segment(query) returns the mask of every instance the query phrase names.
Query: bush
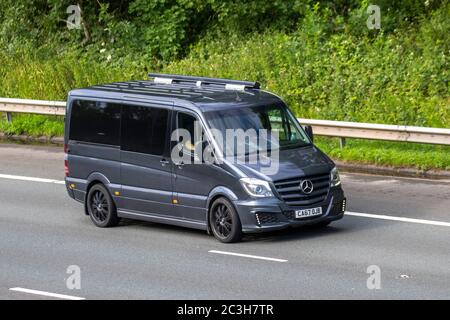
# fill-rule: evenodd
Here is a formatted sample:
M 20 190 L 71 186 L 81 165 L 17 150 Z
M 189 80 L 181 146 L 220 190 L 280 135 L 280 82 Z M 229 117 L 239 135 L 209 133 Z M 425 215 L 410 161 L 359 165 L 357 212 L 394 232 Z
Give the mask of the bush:
M 381 33 L 376 36 L 356 36 L 351 32 L 330 33 L 330 29 L 336 28 L 324 14 L 313 11 L 309 12 L 300 26 L 290 34 L 278 31 L 272 31 L 250 37 L 206 38 L 195 46 L 185 59 L 171 63 L 165 68 L 166 72 L 245 79 L 256 79 L 262 82 L 264 87 L 281 95 L 300 117 L 310 118 L 441 127 L 448 127 L 450 123 L 448 80 L 449 76 L 448 45 L 449 25 L 446 21 L 446 8 L 442 9 L 427 19 L 423 19 L 415 32 L 408 30 L 387 34 Z
M 68 31 L 65 26 L 66 10 L 69 0 L 0 0 L 4 10 L 0 11 L 0 45 L 5 49 L 0 52 L 0 96 L 58 100 L 64 100 L 70 89 L 119 80 L 144 79 L 149 70 L 176 73 L 262 81 L 263 87 L 282 96 L 300 117 L 440 127 L 449 127 L 450 119 L 449 94 L 449 43 L 450 25 L 448 21 L 449 4 L 441 1 L 427 0 L 379 1 L 382 11 L 382 31 L 368 30 L 366 25 L 368 1 L 277 1 L 265 2 L 249 0 L 245 4 L 229 0 L 186 0 L 80 1 L 85 25 L 90 36 L 86 42 L 84 30 Z

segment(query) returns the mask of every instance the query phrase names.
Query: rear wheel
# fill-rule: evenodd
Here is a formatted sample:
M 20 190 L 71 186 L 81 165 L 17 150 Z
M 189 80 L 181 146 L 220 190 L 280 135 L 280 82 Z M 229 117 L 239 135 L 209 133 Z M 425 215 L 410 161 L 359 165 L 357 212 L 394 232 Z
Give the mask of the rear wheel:
M 119 220 L 117 216 L 117 212 L 116 207 L 107 189 L 101 184 L 97 184 L 92 187 L 89 191 L 87 198 L 87 206 L 89 215 L 91 219 L 96 226 L 104 228 L 114 226 L 118 224 Z
M 242 238 L 242 228 L 240 220 L 237 212 L 231 202 L 224 198 L 220 198 L 215 200 L 211 207 L 210 216 L 210 223 L 211 229 L 215 237 L 220 241 L 226 243 L 239 242 Z

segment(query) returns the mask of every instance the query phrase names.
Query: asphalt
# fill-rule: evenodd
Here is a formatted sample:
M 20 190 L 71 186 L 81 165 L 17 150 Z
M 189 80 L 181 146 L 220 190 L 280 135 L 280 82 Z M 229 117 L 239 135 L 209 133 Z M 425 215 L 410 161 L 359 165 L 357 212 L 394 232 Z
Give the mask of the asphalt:
M 97 229 L 83 213 L 82 206 L 67 197 L 64 185 L 49 183 L 0 178 L 0 299 L 50 299 L 44 296 L 10 291 L 17 287 L 92 299 L 450 299 L 450 227 L 379 219 L 350 215 L 324 229 L 303 228 L 247 237 L 239 244 L 222 244 L 204 232 L 169 226 L 125 220 L 117 228 Z M 450 181 L 397 178 L 345 173 L 342 177 L 344 189 L 348 198 L 348 211 L 353 212 L 445 222 L 450 222 Z M 63 180 L 63 154 L 60 148 L 1 144 L 0 149 L 0 175 L 12 175 Z M 81 289 L 69 290 L 66 285 L 67 269 L 72 264 L 81 268 Z M 380 289 L 370 290 L 367 286 L 367 268 L 372 265 L 379 266 L 381 273 Z M 213 250 L 287 260 L 282 262 L 211 253 Z

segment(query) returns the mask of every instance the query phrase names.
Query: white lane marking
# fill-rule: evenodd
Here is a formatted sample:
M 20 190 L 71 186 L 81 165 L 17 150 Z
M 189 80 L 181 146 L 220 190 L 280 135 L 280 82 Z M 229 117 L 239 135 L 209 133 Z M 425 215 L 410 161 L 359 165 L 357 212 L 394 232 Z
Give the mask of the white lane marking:
M 15 288 L 11 288 L 8 290 L 19 292 L 31 294 L 44 296 L 62 299 L 71 300 L 85 300 L 85 298 L 73 296 L 66 295 L 53 293 L 49 292 L 35 290 L 17 287 Z
M 288 260 L 274 258 L 259 256 L 244 254 L 229 252 L 213 250 L 210 250 L 209 253 L 213 253 L 227 255 L 237 256 L 241 257 L 257 259 L 270 261 L 279 262 L 288 262 Z
M 420 224 L 432 225 L 450 227 L 450 222 L 446 222 L 431 220 L 418 219 L 401 217 L 384 215 L 372 214 L 354 212 L 350 212 L 346 211 L 345 215 L 361 217 L 377 219 L 396 221 L 413 223 Z
M 357 176 L 368 176 L 376 178 L 388 177 L 390 177 L 385 175 L 369 174 L 371 173 L 342 172 L 339 177 L 343 177 L 350 180 L 353 184 L 353 182 L 358 183 L 358 182 L 365 183 L 368 181 L 362 181 L 357 178 Z M 435 184 L 446 184 L 450 182 L 450 179 L 432 179 L 428 178 L 406 177 L 395 177 L 396 180 L 402 182 L 400 181 L 407 180 L 419 181 L 424 182 L 422 181 L 432 182 Z
M 385 215 L 371 214 L 366 213 L 350 212 L 346 211 L 346 215 L 353 216 L 386 220 L 406 222 L 420 224 L 443 226 L 450 227 L 450 222 L 446 222 L 429 220 L 408 218 L 392 216 Z M 14 180 L 37 182 L 57 184 L 65 184 L 65 181 L 59 180 L 40 178 L 14 175 L 0 174 L 0 178 Z M 227 254 L 232 254 L 231 252 Z M 233 255 L 238 255 L 237 253 Z
M 51 179 L 40 178 L 23 176 L 12 175 L 4 174 L 0 174 L 0 178 L 14 180 L 28 181 L 35 182 L 49 183 L 56 184 L 65 184 L 65 181 L 63 181 Z

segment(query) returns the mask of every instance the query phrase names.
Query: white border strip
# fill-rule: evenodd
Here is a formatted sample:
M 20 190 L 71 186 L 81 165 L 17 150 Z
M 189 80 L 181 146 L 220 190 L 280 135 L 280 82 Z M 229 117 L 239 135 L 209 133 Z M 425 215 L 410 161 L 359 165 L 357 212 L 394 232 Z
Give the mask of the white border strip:
M 65 184 L 65 181 L 56 180 L 50 179 L 40 178 L 32 177 L 20 176 L 4 174 L 0 174 L 0 178 L 4 179 L 17 180 L 24 181 L 37 182 L 46 183 L 61 184 Z
M 85 298 L 60 294 L 53 293 L 42 291 L 35 290 L 17 287 L 15 288 L 10 288 L 9 290 L 17 292 L 20 292 L 30 294 L 38 295 L 56 298 L 70 300 L 85 300 Z
M 264 260 L 278 262 L 288 262 L 288 260 L 274 258 L 259 256 L 244 254 L 229 252 L 214 250 L 210 250 L 209 253 L 214 253 L 218 254 L 235 256 L 244 257 L 248 258 Z
M 353 212 L 349 212 L 345 211 L 344 215 L 361 217 L 378 219 L 396 221 L 412 223 L 421 224 L 440 226 L 450 227 L 450 222 L 446 222 L 429 220 L 419 219 L 400 217 L 384 215 L 372 214 Z

